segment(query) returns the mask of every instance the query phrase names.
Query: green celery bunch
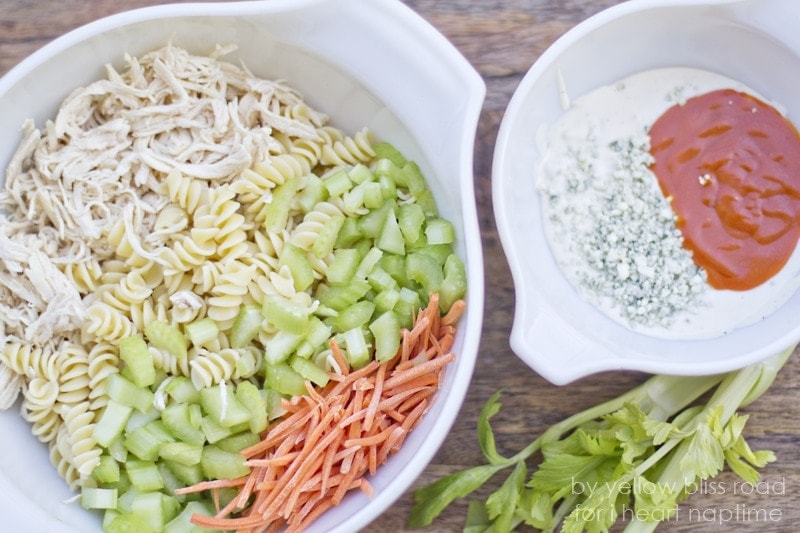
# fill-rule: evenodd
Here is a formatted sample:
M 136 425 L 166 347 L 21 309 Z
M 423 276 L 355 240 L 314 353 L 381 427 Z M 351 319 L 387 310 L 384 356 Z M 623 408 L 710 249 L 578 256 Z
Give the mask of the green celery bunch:
M 754 484 L 760 479 L 758 470 L 776 459 L 771 451 L 753 451 L 742 434 L 748 416 L 736 412 L 764 394 L 793 351 L 794 346 L 766 360 L 729 374 L 694 377 L 656 375 L 622 395 L 567 418 L 547 429 L 543 434 L 510 458 L 498 453 L 490 420 L 500 409 L 499 391 L 488 400 L 478 418 L 479 444 L 487 464 L 456 472 L 414 492 L 415 504 L 410 513 L 409 526 L 418 527 L 429 525 L 449 504 L 476 491 L 501 470 L 512 470 L 501 486 L 484 500 L 470 502 L 464 532 L 473 533 L 492 531 L 506 533 L 523 524 L 545 531 L 554 531 L 560 523 L 562 533 L 607 531 L 625 513 L 626 533 L 653 531 L 660 522 L 673 516 L 680 501 L 693 492 L 701 481 L 717 475 L 726 465 L 746 482 Z M 529 477 L 527 460 L 541 451 L 541 462 Z M 708 400 L 702 405 L 694 405 L 697 400 L 709 392 Z

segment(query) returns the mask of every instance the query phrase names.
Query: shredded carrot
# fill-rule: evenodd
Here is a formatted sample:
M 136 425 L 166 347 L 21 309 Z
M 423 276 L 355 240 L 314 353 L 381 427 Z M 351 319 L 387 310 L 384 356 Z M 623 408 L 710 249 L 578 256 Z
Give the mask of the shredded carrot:
M 440 316 L 437 295 L 432 293 L 427 308 L 419 311 L 411 328 L 402 332 L 401 346 L 394 358 L 383 363 L 373 361 L 357 370 L 350 367 L 334 339 L 330 343 L 335 368 L 328 385 L 318 390 L 307 384 L 308 394 L 282 403 L 287 413 L 266 430 L 260 442 L 240 452 L 252 470 L 248 476 L 232 480 L 206 481 L 175 491 L 182 494 L 210 490 L 218 502 L 220 488 L 239 491 L 229 504 L 211 517 L 194 515 L 191 522 L 203 527 L 242 532 L 301 531 L 342 500 L 348 492 L 357 489 L 372 498 L 374 491 L 364 476 L 372 475 L 401 445 L 429 408 L 433 396 L 440 387 L 446 366 L 456 358 L 450 350 L 454 342 L 454 326 L 465 307 L 463 301 L 455 302 L 446 315 Z

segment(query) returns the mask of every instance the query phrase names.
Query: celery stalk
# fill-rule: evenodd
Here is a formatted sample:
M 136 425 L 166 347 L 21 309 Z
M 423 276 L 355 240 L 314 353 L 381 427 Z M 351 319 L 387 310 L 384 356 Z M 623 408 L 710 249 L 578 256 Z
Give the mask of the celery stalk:
M 122 338 L 119 343 L 119 351 L 120 357 L 125 363 L 135 384 L 139 387 L 148 387 L 155 383 L 156 373 L 153 358 L 149 351 L 145 340 L 139 335 Z

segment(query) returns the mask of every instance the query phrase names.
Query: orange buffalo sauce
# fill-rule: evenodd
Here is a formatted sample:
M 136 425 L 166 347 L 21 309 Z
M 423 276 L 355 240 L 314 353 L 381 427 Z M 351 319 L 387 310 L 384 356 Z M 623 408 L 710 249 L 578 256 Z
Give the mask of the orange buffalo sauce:
M 794 126 L 773 107 L 749 95 L 728 89 L 723 89 L 697 96 L 667 110 L 650 128 L 651 152 L 655 161 L 651 168 L 658 180 L 663 193 L 671 200 L 686 247 L 692 250 L 695 263 L 706 270 L 709 284 L 716 289 L 747 290 L 764 283 L 784 266 L 793 252 L 800 236 L 800 135 Z

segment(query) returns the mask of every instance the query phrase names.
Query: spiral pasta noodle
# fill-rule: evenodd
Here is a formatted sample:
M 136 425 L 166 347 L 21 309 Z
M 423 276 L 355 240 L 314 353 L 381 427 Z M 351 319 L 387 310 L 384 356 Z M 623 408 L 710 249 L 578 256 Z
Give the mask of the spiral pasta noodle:
M 201 389 L 210 387 L 224 381 L 230 381 L 233 377 L 236 371 L 237 363 L 241 357 L 240 351 L 228 348 L 217 351 L 201 351 L 189 364 L 191 371 L 190 375 L 192 382 L 197 389 Z

